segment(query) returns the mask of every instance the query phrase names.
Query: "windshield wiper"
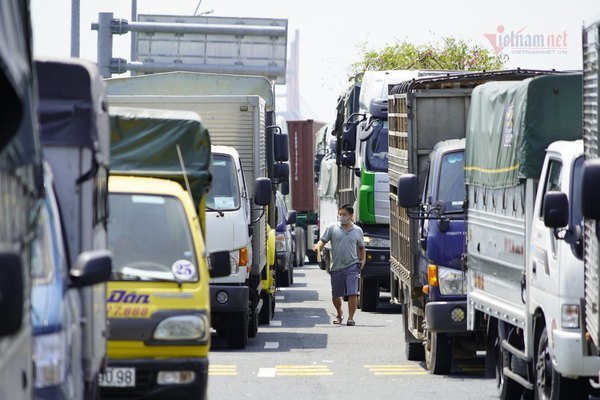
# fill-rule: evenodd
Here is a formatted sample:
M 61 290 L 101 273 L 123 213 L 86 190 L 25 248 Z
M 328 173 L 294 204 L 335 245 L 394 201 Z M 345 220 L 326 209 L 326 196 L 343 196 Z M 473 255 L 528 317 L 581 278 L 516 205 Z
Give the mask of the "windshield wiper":
M 216 212 L 220 215 L 219 216 L 223 217 L 224 215 L 224 214 L 221 210 L 213 208 L 209 206 L 204 207 L 209 211 Z

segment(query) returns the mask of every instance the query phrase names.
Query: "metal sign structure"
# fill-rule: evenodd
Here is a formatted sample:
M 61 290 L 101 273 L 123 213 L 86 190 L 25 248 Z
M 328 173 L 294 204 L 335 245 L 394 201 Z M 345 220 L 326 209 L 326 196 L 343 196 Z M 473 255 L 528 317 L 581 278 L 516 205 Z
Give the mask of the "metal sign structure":
M 136 23 L 137 38 L 136 49 L 137 61 L 143 63 L 145 72 L 157 72 L 171 70 L 177 67 L 181 70 L 192 70 L 205 72 L 259 75 L 267 77 L 278 84 L 285 84 L 287 52 L 287 29 L 288 21 L 284 19 L 190 16 L 151 15 L 140 14 Z M 167 26 L 180 27 L 169 32 L 162 28 Z M 203 26 L 202 30 L 185 28 Z

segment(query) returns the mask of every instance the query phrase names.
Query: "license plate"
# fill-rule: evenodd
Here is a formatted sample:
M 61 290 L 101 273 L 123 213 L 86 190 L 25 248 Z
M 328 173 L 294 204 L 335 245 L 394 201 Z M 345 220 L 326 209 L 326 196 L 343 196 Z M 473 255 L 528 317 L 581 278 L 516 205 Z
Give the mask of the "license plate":
M 106 369 L 104 374 L 99 374 L 99 386 L 104 387 L 135 387 L 135 368 L 110 368 L 106 368 Z

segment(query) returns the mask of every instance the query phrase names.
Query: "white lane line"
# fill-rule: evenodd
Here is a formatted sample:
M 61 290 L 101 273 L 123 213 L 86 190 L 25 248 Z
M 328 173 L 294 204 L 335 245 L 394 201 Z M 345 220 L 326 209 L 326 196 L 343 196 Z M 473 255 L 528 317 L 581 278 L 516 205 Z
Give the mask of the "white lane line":
M 275 300 L 279 300 L 281 301 L 285 300 L 285 296 L 279 295 L 281 296 L 275 296 Z
M 279 342 L 265 342 L 264 350 L 265 349 L 278 349 L 279 347 Z
M 270 322 L 270 326 L 282 326 L 282 321 L 278 320 L 271 320 Z
M 267 378 L 271 378 L 276 376 L 276 369 L 274 368 L 259 368 L 259 373 L 258 371 L 257 377 Z
M 277 306 L 274 310 L 274 312 L 283 312 L 283 308 L 278 308 Z

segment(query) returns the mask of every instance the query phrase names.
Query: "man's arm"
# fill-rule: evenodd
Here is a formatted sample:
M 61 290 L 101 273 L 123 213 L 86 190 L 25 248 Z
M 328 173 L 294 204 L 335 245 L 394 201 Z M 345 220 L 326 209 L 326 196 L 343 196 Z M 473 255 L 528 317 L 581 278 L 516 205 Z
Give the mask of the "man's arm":
M 366 263 L 366 248 L 364 247 L 360 247 L 358 252 L 359 254 L 359 260 L 360 268 L 361 272 L 364 267 Z
M 325 244 L 325 243 L 321 237 L 317 243 L 313 245 L 313 251 L 317 252 L 322 250 Z

